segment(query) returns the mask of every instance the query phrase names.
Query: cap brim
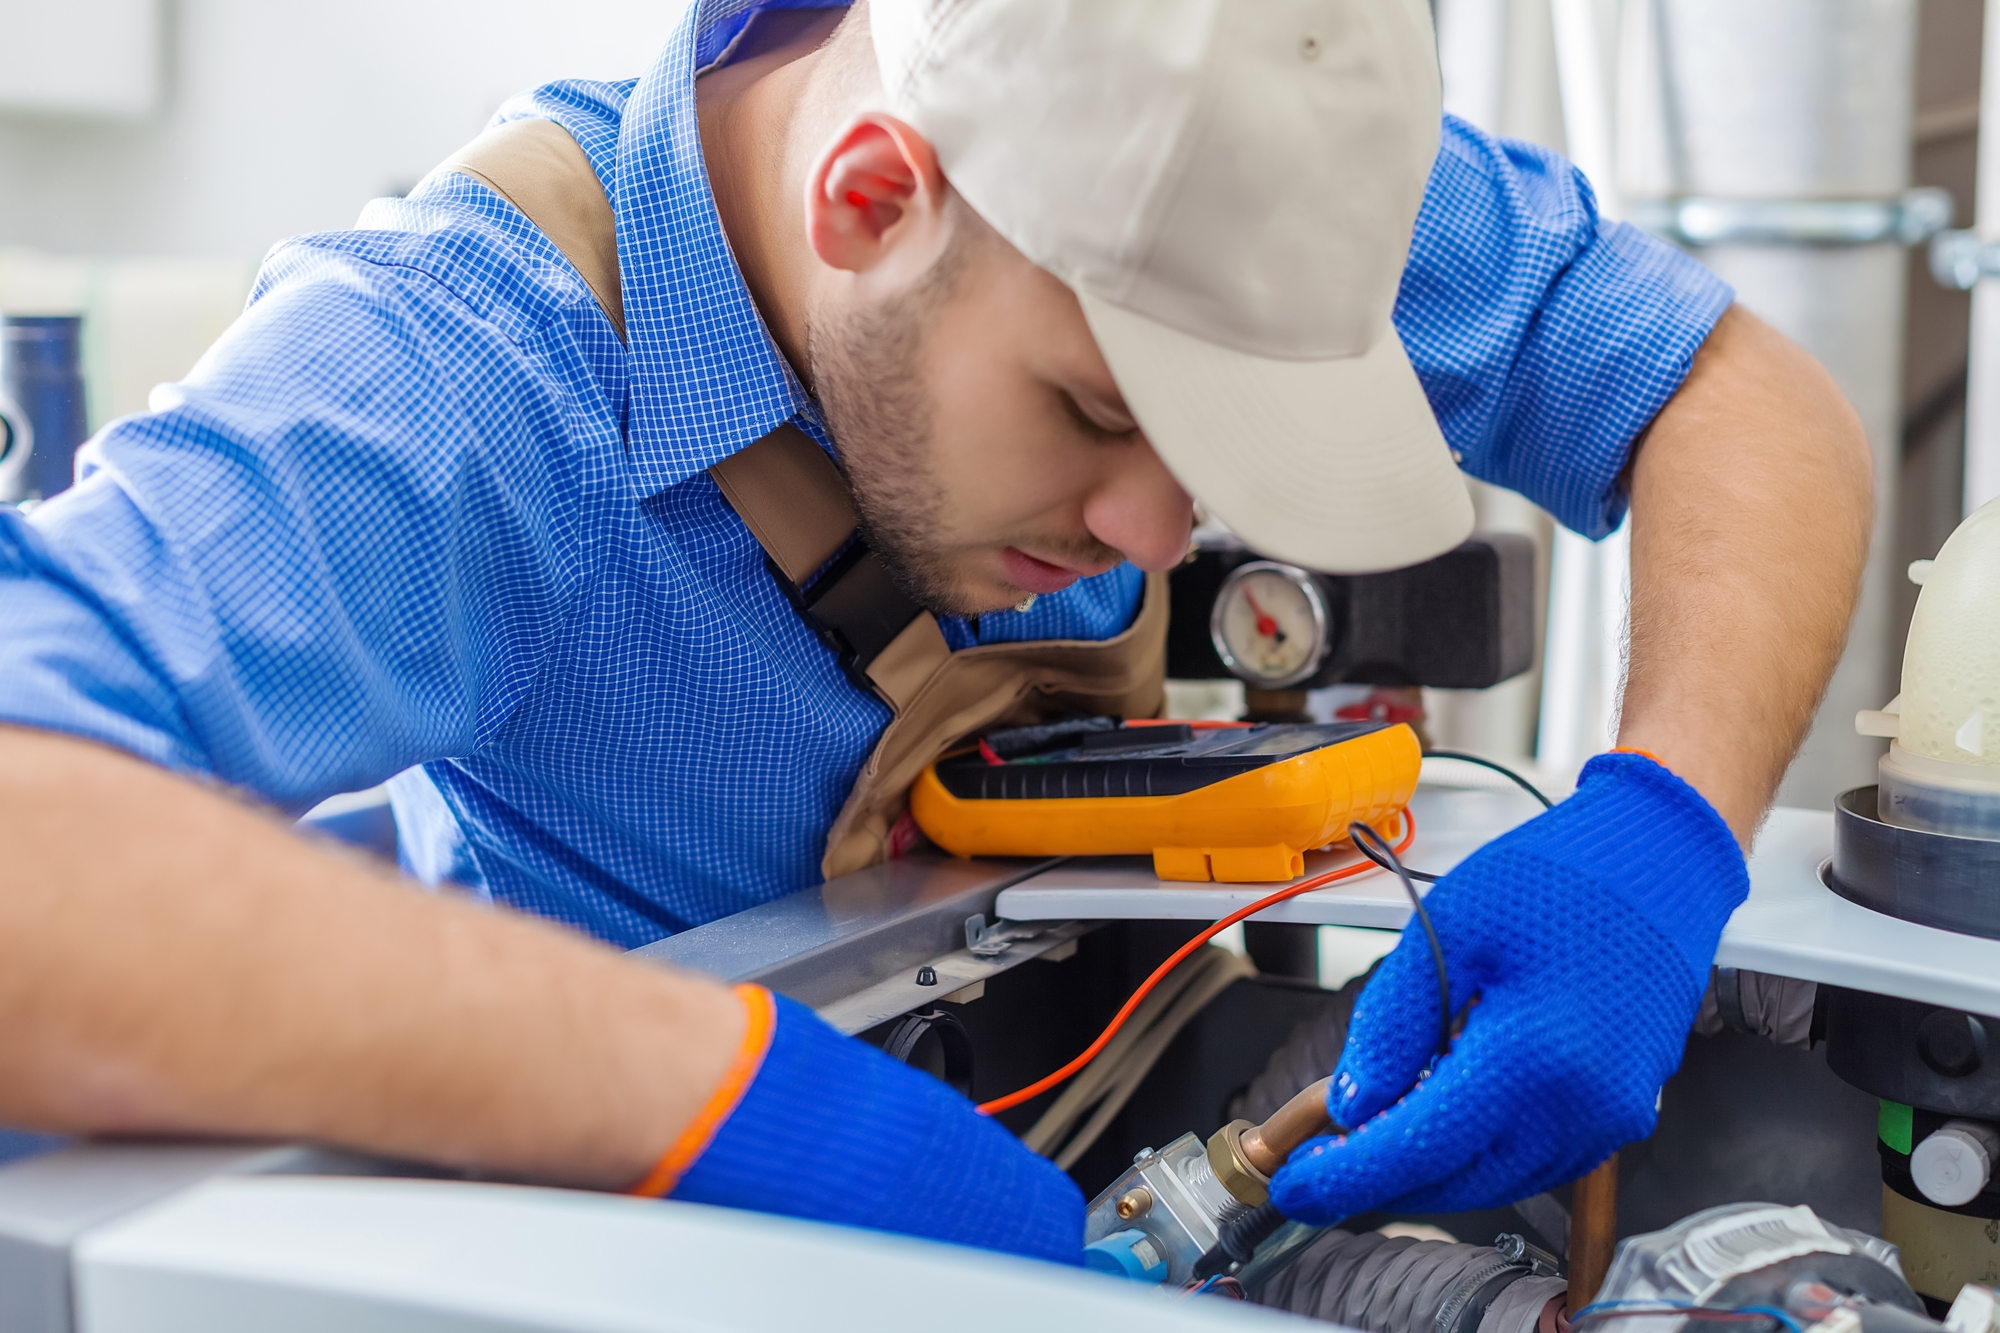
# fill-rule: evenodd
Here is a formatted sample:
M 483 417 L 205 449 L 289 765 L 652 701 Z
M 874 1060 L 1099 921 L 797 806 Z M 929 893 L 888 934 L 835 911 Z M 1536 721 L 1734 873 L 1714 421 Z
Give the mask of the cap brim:
M 1469 494 L 1393 326 L 1364 356 L 1329 361 L 1283 361 L 1257 357 L 1205 342 L 1079 291 L 1081 306 L 1125 401 L 1165 464 L 1204 507 L 1262 555 L 1326 572 L 1357 573 L 1404 567 L 1440 555 L 1464 541 L 1475 518 Z

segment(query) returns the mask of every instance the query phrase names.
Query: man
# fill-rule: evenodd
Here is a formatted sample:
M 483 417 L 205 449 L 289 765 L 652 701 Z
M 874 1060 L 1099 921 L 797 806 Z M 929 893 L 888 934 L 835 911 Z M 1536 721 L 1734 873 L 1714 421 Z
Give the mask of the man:
M 893 852 L 903 775 L 939 747 L 1054 690 L 1142 706 L 1158 685 L 1093 652 L 1142 658 L 1158 617 L 1143 576 L 1180 560 L 1197 498 L 1262 551 L 1328 569 L 1389 568 L 1448 550 L 1471 523 L 1452 465 L 1522 490 L 1591 536 L 1633 511 L 1632 645 L 1619 753 L 1592 762 L 1574 798 L 1473 858 L 1432 895 L 1464 1034 L 1433 1067 L 1438 1005 L 1427 955 L 1399 948 L 1364 997 L 1329 1108 L 1354 1134 L 1309 1145 L 1278 1177 L 1273 1198 L 1293 1217 L 1504 1203 L 1579 1174 L 1649 1128 L 1727 916 L 1746 889 L 1742 855 L 1840 649 L 1867 538 L 1869 467 L 1859 428 L 1825 374 L 1690 261 L 1596 217 L 1587 188 L 1562 162 L 1439 119 L 1427 10 L 1415 0 L 1258 5 L 881 0 L 872 14 L 696 6 L 651 73 L 632 85 L 552 84 L 502 112 L 526 123 L 342 232 L 279 247 L 245 316 L 188 380 L 93 443 L 76 490 L 8 529 L 0 701 L 16 870 L 2 1032 L 44 1054 L 4 1084 L 28 1123 L 301 1133 L 609 1185 L 633 1176 L 650 1125 L 648 1189 L 1054 1255 L 1074 1248 L 1077 1200 L 964 1108 L 790 1008 L 628 969 L 507 918 L 362 889 L 361 872 L 250 827 L 221 796 L 100 747 L 244 789 L 286 810 L 391 777 L 409 870 L 633 946 Z M 511 1088 L 500 1022 L 545 1045 L 580 1039 L 561 1067 L 625 1136 L 569 1158 L 538 1140 L 540 1116 L 595 1134 L 544 1091 L 453 1137 L 470 1086 Z M 832 651 L 796 608 L 871 560 L 907 606 L 870 650 Z M 170 989 L 87 970 L 90 922 L 163 932 L 205 966 Z M 904 1143 L 928 1116 L 932 1151 L 825 1165 L 762 1156 L 810 1134 Z M 952 733 L 924 710 L 995 660 L 1008 664 Z M 218 1066 L 197 1038 L 218 1027 L 247 1049 Z M 144 991 L 143 1022 L 100 992 Z M 862 540 L 838 541 L 849 487 Z M 325 1046 L 346 1085 L 311 1068 Z

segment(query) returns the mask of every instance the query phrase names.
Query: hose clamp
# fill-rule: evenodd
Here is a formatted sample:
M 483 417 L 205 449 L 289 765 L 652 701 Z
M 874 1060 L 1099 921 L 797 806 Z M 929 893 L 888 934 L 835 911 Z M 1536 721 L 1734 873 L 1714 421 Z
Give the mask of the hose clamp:
M 1477 1305 L 1477 1317 L 1471 1321 L 1475 1329 L 1499 1292 L 1518 1278 L 1529 1276 L 1532 1270 L 1526 1265 L 1496 1256 L 1495 1261 L 1470 1272 L 1457 1283 L 1449 1296 L 1438 1309 L 1432 1321 L 1433 1333 L 1453 1333 L 1470 1306 Z M 1485 1300 L 1474 1300 L 1483 1295 Z

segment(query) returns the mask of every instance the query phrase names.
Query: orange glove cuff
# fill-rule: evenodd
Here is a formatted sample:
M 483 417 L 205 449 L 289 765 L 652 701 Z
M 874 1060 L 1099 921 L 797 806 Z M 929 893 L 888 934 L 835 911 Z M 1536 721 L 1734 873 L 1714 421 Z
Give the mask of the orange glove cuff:
M 646 1177 L 626 1193 L 638 1197 L 661 1198 L 672 1191 L 685 1173 L 702 1154 L 739 1103 L 759 1071 L 770 1046 L 775 1027 L 776 1008 L 769 990 L 755 984 L 735 986 L 734 993 L 743 1005 L 747 1019 L 743 1038 L 725 1073 L 698 1113 L 663 1153 Z
M 1647 750 L 1634 747 L 1619 746 L 1614 748 L 1610 753 L 1627 753 L 1636 754 L 1646 758 L 1670 772 L 1673 770 L 1661 760 L 1658 756 Z

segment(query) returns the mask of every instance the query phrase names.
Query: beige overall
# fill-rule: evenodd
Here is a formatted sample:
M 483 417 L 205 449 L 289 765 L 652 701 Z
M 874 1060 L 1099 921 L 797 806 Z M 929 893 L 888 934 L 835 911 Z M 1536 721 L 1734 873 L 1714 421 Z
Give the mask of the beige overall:
M 931 613 L 916 614 L 866 665 L 866 678 L 895 714 L 874 746 L 827 838 L 821 872 L 830 879 L 882 861 L 890 854 L 890 832 L 906 809 L 909 787 L 926 766 L 957 744 L 985 728 L 1033 723 L 1068 714 L 1150 717 L 1162 710 L 1168 599 L 1164 575 L 1148 575 L 1140 613 L 1130 629 L 1106 641 L 1048 640 L 978 646 L 952 653 Z M 551 121 L 523 120 L 490 129 L 438 168 L 475 177 L 515 205 L 572 262 L 619 333 L 625 332 L 614 213 L 586 156 L 568 133 Z M 857 520 L 846 482 L 826 452 L 788 423 L 709 469 L 720 490 L 784 577 L 801 586 L 848 542 Z

